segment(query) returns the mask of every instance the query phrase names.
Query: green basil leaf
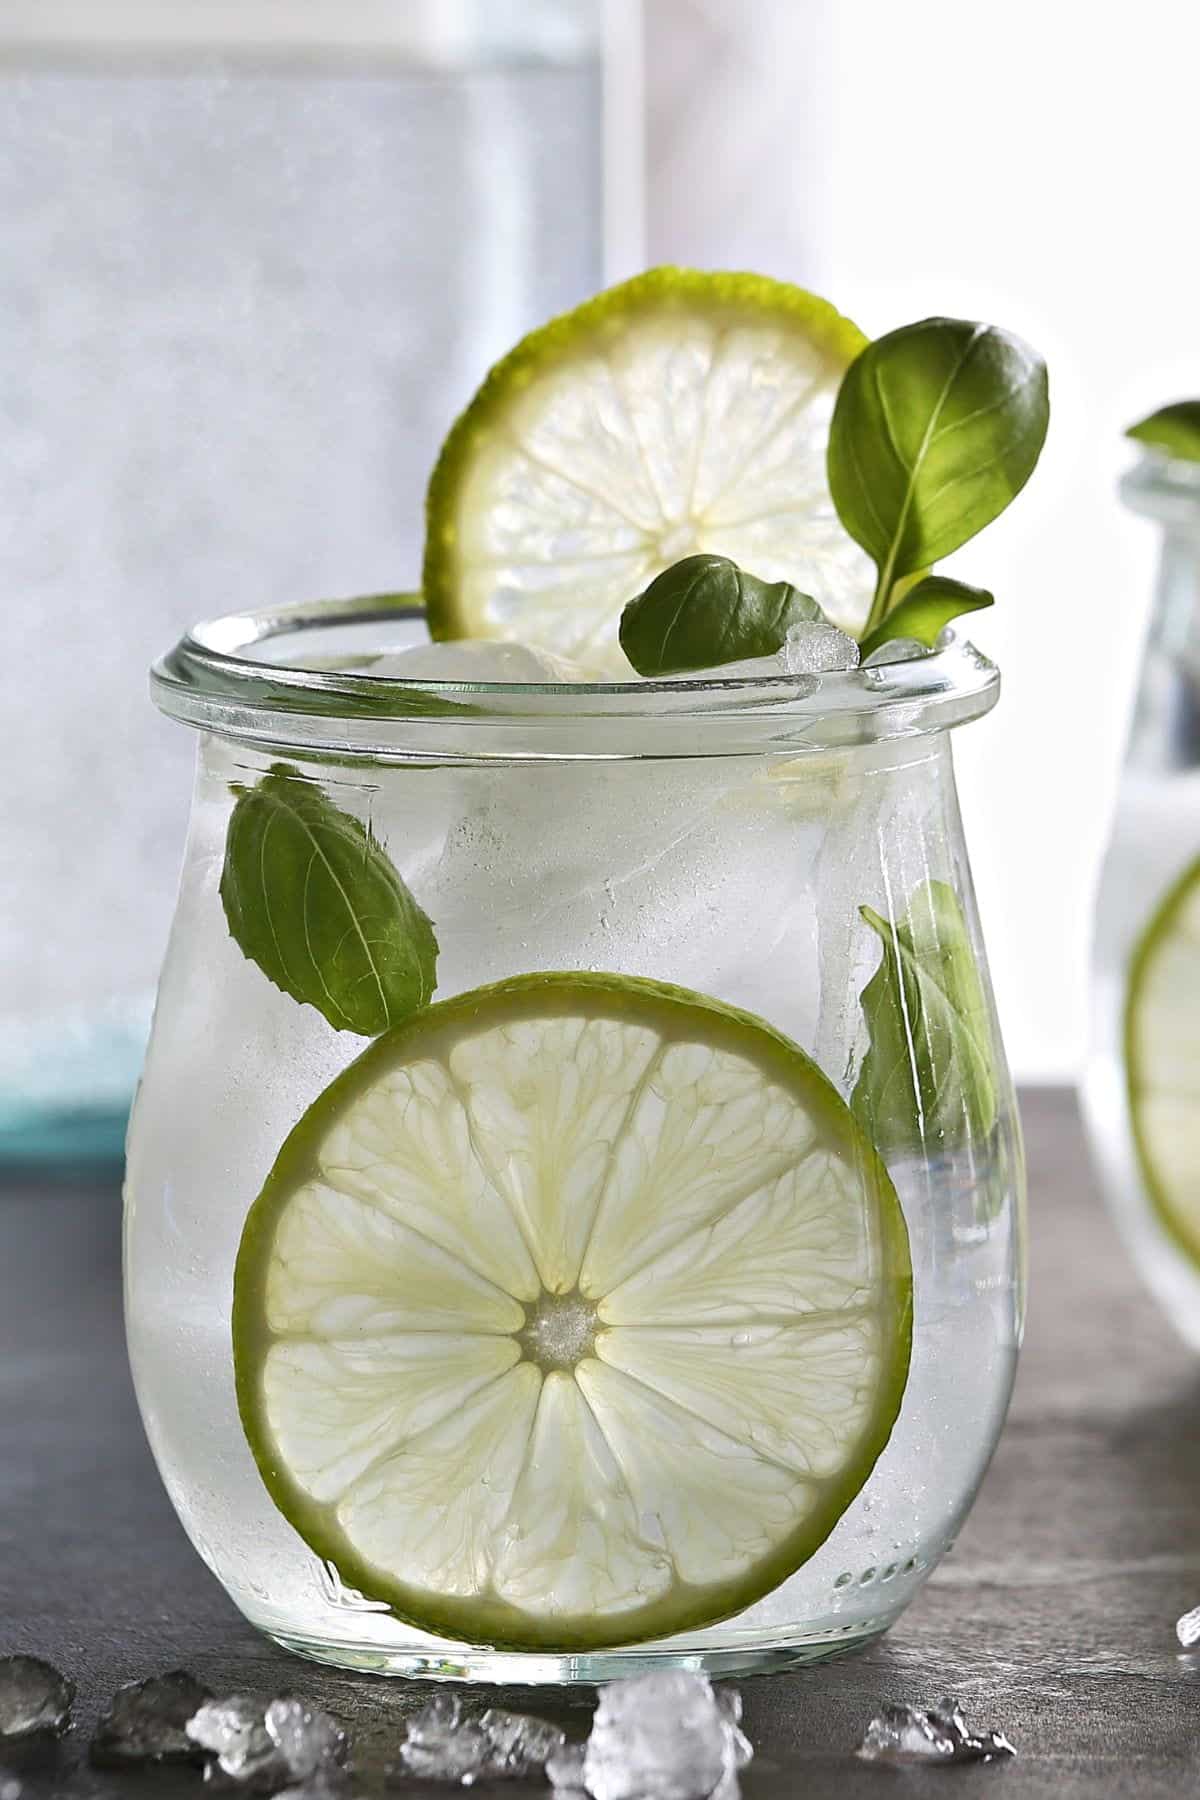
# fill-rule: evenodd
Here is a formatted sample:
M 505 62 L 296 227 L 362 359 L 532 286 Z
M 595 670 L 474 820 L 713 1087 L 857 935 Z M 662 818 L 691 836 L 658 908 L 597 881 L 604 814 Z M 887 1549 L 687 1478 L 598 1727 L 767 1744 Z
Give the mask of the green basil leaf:
M 843 526 L 876 562 L 880 579 L 867 630 L 875 630 L 887 612 L 894 583 L 957 549 L 1003 511 L 1032 474 L 1045 438 L 1050 413 L 1044 360 L 1016 337 L 994 326 L 934 317 L 894 331 L 868 345 L 845 372 L 834 410 L 828 448 L 828 475 L 832 496 Z
M 620 625 L 620 643 L 634 670 L 645 676 L 667 676 L 772 655 L 784 646 L 789 628 L 797 623 L 823 621 L 824 614 L 816 601 L 783 581 L 767 583 L 742 570 L 727 557 L 695 553 L 666 570 L 624 608 Z
M 1173 458 L 1200 462 L 1200 400 L 1186 400 L 1165 406 L 1129 428 L 1125 434 L 1128 438 L 1162 451 Z
M 860 652 L 864 659 L 891 639 L 904 638 L 917 641 L 929 647 L 934 646 L 943 627 L 960 614 L 992 606 L 995 597 L 988 591 L 938 575 L 927 576 L 909 590 L 886 617 L 883 623 L 861 641 Z
M 996 1083 L 990 1054 L 991 1016 L 962 908 L 953 887 L 933 879 L 920 884 L 909 897 L 904 917 L 894 925 L 866 906 L 860 915 L 882 940 L 881 965 L 862 990 L 861 1003 L 870 1034 L 870 1044 L 851 1098 L 851 1108 L 881 1151 L 922 1152 L 932 1148 L 951 1149 L 988 1135 L 996 1119 Z
M 435 989 L 438 946 L 432 926 L 378 842 L 358 820 L 336 808 L 319 787 L 285 764 L 277 764 L 252 788 L 234 788 L 237 798 L 228 827 L 220 893 L 229 930 L 242 951 L 275 985 L 301 1003 L 315 1006 L 336 1029 L 373 1037 L 428 1003 Z

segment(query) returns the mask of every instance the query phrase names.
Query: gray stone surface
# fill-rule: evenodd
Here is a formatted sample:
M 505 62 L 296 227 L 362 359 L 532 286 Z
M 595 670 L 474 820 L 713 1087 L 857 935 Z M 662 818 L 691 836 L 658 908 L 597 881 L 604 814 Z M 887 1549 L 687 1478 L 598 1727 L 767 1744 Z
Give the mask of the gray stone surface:
M 1175 1617 L 1200 1598 L 1200 1369 L 1138 1285 L 1096 1197 L 1071 1097 L 1037 1090 L 1023 1101 L 1031 1164 L 1032 1274 L 1029 1332 L 1010 1423 L 958 1546 L 890 1636 L 856 1658 L 745 1683 L 745 1724 L 758 1752 L 742 1783 L 746 1800 L 825 1796 L 981 1794 L 992 1786 L 1006 1798 L 1190 1795 L 1200 1780 L 1200 1655 L 1179 1653 Z M 88 1769 L 84 1753 L 96 1716 L 120 1682 L 176 1666 L 190 1667 L 216 1691 L 292 1689 L 336 1716 L 351 1732 L 366 1765 L 364 1791 L 381 1793 L 384 1765 L 395 1760 L 402 1718 L 427 1696 L 418 1686 L 327 1671 L 289 1659 L 245 1625 L 184 1539 L 148 1459 L 126 1374 L 120 1324 L 117 1201 L 111 1190 L 15 1189 L 0 1195 L 0 1648 L 44 1654 L 78 1680 L 77 1730 L 57 1748 L 5 1757 L 26 1784 L 25 1800 L 199 1796 L 204 1788 L 191 1770 L 112 1773 Z M 947 1691 L 959 1695 L 973 1724 L 1003 1728 L 1021 1752 L 1014 1764 L 897 1773 L 854 1762 L 852 1751 L 880 1700 L 933 1704 Z M 590 1694 L 488 1690 L 490 1703 L 528 1708 L 581 1734 L 590 1713 Z M 415 1782 L 396 1792 L 439 1793 Z M 535 1791 L 513 1783 L 509 1800 Z

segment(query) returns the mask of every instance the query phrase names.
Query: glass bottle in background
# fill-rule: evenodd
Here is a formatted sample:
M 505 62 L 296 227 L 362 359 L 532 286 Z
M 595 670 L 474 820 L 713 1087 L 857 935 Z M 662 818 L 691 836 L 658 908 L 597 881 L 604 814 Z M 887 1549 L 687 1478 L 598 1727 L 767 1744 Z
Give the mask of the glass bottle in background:
M 1110 838 L 1098 892 L 1092 952 L 1092 1033 L 1084 1096 L 1091 1137 L 1109 1204 L 1146 1281 L 1185 1338 L 1200 1348 L 1200 464 L 1148 451 L 1125 478 L 1121 494 L 1129 507 L 1158 524 L 1162 537 L 1158 579 Z
M 350 1 L 337 16 L 345 41 L 278 44 L 256 5 L 217 9 L 237 43 L 188 39 L 196 7 L 173 8 L 157 44 L 120 42 L 120 7 L 49 7 L 45 42 L 0 40 L 0 202 L 8 244 L 0 313 L 5 370 L 0 400 L 0 514 L 8 521 L 5 646 L 0 701 L 11 742 L 37 746 L 0 796 L 0 964 L 0 1161 L 91 1160 L 118 1156 L 176 885 L 188 775 L 186 753 L 143 703 L 148 656 L 192 618 L 317 593 L 367 592 L 415 585 L 421 549 L 420 493 L 438 445 L 486 363 L 538 320 L 574 304 L 604 280 L 604 226 L 622 215 L 604 181 L 606 89 L 600 0 L 405 5 L 385 27 Z

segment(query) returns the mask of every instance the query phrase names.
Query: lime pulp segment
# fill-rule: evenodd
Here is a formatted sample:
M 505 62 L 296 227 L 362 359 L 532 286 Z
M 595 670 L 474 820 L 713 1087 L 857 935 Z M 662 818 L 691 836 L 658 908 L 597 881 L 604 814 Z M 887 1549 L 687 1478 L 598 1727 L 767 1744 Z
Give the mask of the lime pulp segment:
M 890 1434 L 906 1382 L 911 1332 L 911 1274 L 904 1218 L 885 1171 L 834 1088 L 800 1049 L 761 1021 L 684 990 L 612 975 L 554 974 L 519 977 L 431 1007 L 378 1040 L 313 1104 L 289 1137 L 245 1227 L 236 1270 L 233 1333 L 239 1403 L 248 1439 L 273 1500 L 310 1546 L 351 1584 L 424 1630 L 493 1646 L 569 1650 L 640 1641 L 712 1622 L 750 1605 L 812 1556 L 864 1483 Z
M 553 649 L 599 674 L 628 672 L 616 636 L 621 611 L 657 574 L 693 551 L 719 552 L 765 580 L 789 579 L 816 598 L 832 622 L 854 630 L 867 616 L 873 582 L 871 562 L 840 525 L 828 488 L 825 461 L 829 422 L 842 376 L 867 339 L 829 304 L 796 287 L 755 275 L 658 268 L 607 291 L 523 339 L 493 370 L 447 439 L 429 485 L 423 587 L 433 636 L 511 638 Z
M 1136 1150 L 1145 1187 L 1165 1227 L 1193 1262 L 1200 1267 L 1200 859 L 1176 881 L 1157 908 L 1134 953 L 1128 983 L 1125 1019 L 1126 1077 Z

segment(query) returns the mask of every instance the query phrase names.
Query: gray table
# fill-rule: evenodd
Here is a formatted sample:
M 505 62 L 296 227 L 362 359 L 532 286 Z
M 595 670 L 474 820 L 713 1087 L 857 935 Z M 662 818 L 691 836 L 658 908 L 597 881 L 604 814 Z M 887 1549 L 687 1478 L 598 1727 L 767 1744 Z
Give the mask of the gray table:
M 973 1514 L 956 1548 L 891 1635 L 855 1658 L 745 1683 L 746 1722 L 759 1754 L 743 1785 L 747 1800 L 805 1796 L 1000 1794 L 1014 1796 L 1185 1795 L 1200 1789 L 1200 1657 L 1179 1654 L 1172 1626 L 1179 1611 L 1200 1601 L 1200 1366 L 1174 1338 L 1129 1269 L 1095 1194 L 1071 1097 L 1042 1090 L 1024 1097 L 1032 1192 L 1032 1287 L 1028 1338 L 1008 1427 Z M 7 1647 L 43 1653 L 79 1682 L 78 1729 L 55 1751 L 8 1758 L 31 1800 L 52 1796 L 200 1796 L 205 1789 L 191 1770 L 112 1776 L 87 1769 L 85 1747 L 97 1710 L 119 1681 L 184 1664 L 219 1690 L 299 1691 L 338 1714 L 353 1732 L 370 1792 L 379 1788 L 415 1687 L 299 1664 L 256 1636 L 186 1543 L 149 1461 L 126 1373 L 119 1315 L 118 1203 L 112 1189 L 26 1188 L 0 1192 L 0 1618 Z M 850 1752 L 881 1697 L 929 1704 L 947 1690 L 962 1696 L 972 1718 L 1004 1728 L 1022 1752 L 1016 1764 L 900 1773 L 859 1765 Z M 507 1699 L 583 1729 L 591 1705 L 588 1694 L 511 1691 Z

